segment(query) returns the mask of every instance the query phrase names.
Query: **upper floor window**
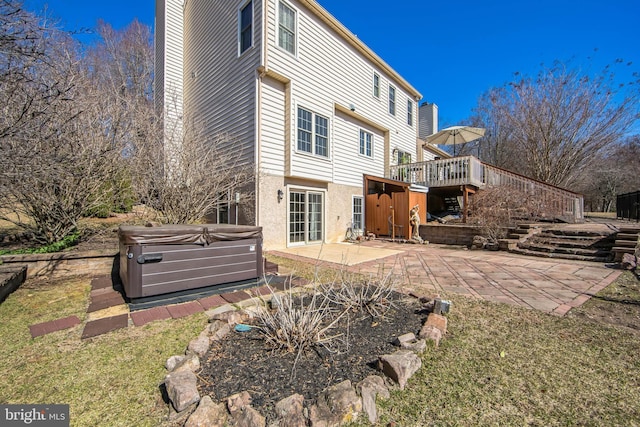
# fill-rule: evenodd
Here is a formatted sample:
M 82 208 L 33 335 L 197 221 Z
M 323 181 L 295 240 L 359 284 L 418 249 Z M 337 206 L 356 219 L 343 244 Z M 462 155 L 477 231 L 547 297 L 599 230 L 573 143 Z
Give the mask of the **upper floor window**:
M 414 125 L 413 124 L 413 102 L 409 99 L 407 102 L 407 124 L 410 126 Z
M 389 85 L 389 112 L 391 115 L 395 115 L 395 87 Z
M 328 157 L 328 119 L 305 109 L 299 107 L 297 121 L 297 150 L 318 155 L 324 157 Z
M 251 0 L 241 8 L 239 15 L 239 50 L 241 54 L 251 47 L 253 44 L 253 5 Z
M 376 73 L 374 73 L 373 80 L 373 93 L 374 97 L 379 98 L 380 94 L 380 76 Z
M 373 139 L 373 135 L 370 133 L 360 129 L 360 139 L 359 150 L 360 154 L 368 157 L 372 157 Z
M 278 32 L 278 45 L 295 56 L 296 50 L 296 11 L 290 7 L 285 3 L 281 1 L 279 5 Z

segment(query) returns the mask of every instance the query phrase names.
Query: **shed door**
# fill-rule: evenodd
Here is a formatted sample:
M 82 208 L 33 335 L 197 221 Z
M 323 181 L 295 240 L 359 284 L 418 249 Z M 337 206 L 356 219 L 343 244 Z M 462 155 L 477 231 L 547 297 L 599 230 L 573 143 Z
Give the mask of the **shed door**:
M 324 220 L 323 193 L 310 191 L 295 191 L 291 190 L 289 194 L 289 244 L 296 244 L 318 243 L 323 240 Z

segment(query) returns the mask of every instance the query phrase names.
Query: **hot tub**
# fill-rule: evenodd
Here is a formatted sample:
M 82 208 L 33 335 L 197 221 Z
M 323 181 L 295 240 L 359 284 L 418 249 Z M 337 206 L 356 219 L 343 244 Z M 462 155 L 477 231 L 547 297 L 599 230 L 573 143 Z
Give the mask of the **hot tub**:
M 202 224 L 200 225 L 166 225 L 157 227 L 123 226 L 119 227 L 120 261 L 120 275 L 126 296 L 131 299 L 140 298 L 260 278 L 263 273 L 262 244 L 262 227 L 218 224 Z

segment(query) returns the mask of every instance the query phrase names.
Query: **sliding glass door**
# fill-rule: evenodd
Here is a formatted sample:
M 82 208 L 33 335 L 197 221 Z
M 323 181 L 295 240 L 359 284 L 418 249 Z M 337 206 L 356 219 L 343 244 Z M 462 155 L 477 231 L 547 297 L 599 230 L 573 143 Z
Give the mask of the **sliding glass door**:
M 317 243 L 323 240 L 324 221 L 323 214 L 323 193 L 311 191 L 291 190 L 289 194 L 289 244 L 300 244 Z

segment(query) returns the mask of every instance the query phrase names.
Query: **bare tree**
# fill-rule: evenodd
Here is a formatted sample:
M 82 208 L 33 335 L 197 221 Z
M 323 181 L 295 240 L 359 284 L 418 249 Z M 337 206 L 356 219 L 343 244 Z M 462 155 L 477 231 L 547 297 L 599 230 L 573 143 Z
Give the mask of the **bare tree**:
M 250 206 L 254 199 L 255 172 L 253 168 L 240 162 L 241 156 L 228 149 L 229 145 L 233 145 L 233 138 L 228 135 L 219 135 L 213 138 L 207 138 L 196 124 L 180 125 L 180 130 L 175 132 L 168 130 L 166 138 L 151 139 L 136 146 L 135 153 L 131 160 L 135 187 L 142 201 L 159 214 L 158 221 L 165 223 L 197 223 L 213 213 L 219 203 L 227 199 L 229 193 L 239 192 L 243 207 Z
M 494 158 L 498 166 L 509 168 L 517 167 L 521 172 L 533 178 L 556 185 L 567 186 L 576 182 L 581 168 L 589 166 L 596 155 L 619 141 L 638 119 L 640 95 L 636 85 L 617 86 L 611 66 L 594 78 L 557 61 L 552 68 L 543 68 L 535 78 L 516 75 L 516 80 L 500 88 L 493 89 L 481 98 L 477 111 L 477 118 L 488 130 L 494 140 L 487 139 L 492 145 L 487 151 L 495 150 Z M 502 147 L 506 149 L 506 157 L 501 151 Z M 616 65 L 623 65 L 619 59 Z
M 105 113 L 110 107 L 89 79 L 88 69 L 81 61 L 78 44 L 67 34 L 54 28 L 41 25 L 38 17 L 24 10 L 18 1 L 2 0 L 0 11 L 2 15 L 2 40 L 3 51 L 0 57 L 4 80 L 0 88 L 0 103 L 4 111 L 0 116 L 0 157 L 4 165 L 0 170 L 0 216 L 33 233 L 35 241 L 46 244 L 56 242 L 77 231 L 77 222 L 94 204 L 99 204 L 104 184 L 112 174 L 121 149 L 107 138 L 104 131 L 109 115 Z

